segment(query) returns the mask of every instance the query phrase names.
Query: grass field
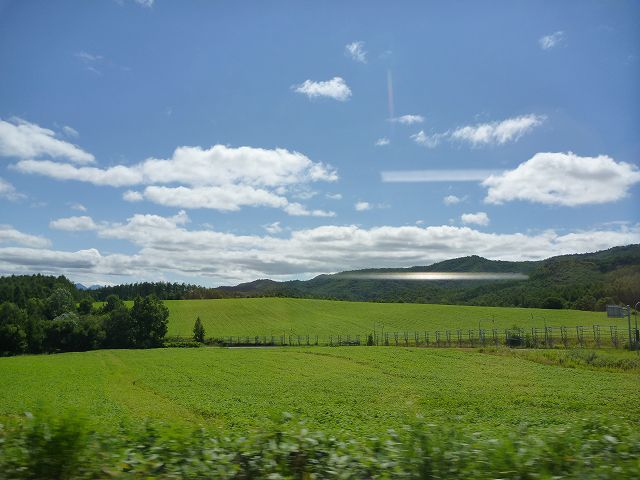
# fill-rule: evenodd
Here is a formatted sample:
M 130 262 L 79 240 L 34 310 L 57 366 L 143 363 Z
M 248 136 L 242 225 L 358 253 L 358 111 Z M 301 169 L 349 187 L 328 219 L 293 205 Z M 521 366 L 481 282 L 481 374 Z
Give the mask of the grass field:
M 539 427 L 568 424 L 579 419 L 604 416 L 623 422 L 639 422 L 640 414 L 637 404 L 640 380 L 637 372 L 613 373 L 596 369 L 559 367 L 517 357 L 451 349 L 414 349 L 374 347 L 226 349 L 219 348 L 136 350 L 110 350 L 42 356 L 25 356 L 0 359 L 0 417 L 9 417 L 42 408 L 58 415 L 70 409 L 82 412 L 103 428 L 112 427 L 119 421 L 136 422 L 148 418 L 179 424 L 199 424 L 239 431 L 263 425 L 285 412 L 304 418 L 311 427 L 327 431 L 345 430 L 360 434 L 380 433 L 409 422 L 420 414 L 429 421 L 497 430 L 509 430 L 524 422 Z
M 252 298 L 247 299 L 197 300 L 165 301 L 170 311 L 169 336 L 191 336 L 196 317 L 201 316 L 208 337 L 236 335 L 281 335 L 286 334 L 307 335 L 363 335 L 373 330 L 375 321 L 376 328 L 379 332 L 383 324 L 386 332 L 415 331 L 464 328 L 477 329 L 479 324 L 483 329 L 521 327 L 567 326 L 616 325 L 626 329 L 626 319 L 608 319 L 605 313 L 570 310 L 554 310 L 421 304 L 397 304 L 278 298 Z

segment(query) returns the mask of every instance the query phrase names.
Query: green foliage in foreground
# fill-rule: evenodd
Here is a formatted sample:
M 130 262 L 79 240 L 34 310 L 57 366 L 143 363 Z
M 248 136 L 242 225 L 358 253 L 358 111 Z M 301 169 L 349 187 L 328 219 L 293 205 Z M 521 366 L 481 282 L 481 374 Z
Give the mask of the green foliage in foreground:
M 168 336 L 192 337 L 194 322 L 199 316 L 209 338 L 236 335 L 322 335 L 362 335 L 363 339 L 375 329 L 379 335 L 384 327 L 384 332 L 394 332 L 457 329 L 472 329 L 511 328 L 515 326 L 523 328 L 551 326 L 567 326 L 616 325 L 626 330 L 626 319 L 608 319 L 605 313 L 570 310 L 552 310 L 497 307 L 484 307 L 418 304 L 392 304 L 285 298 L 248 298 L 242 299 L 198 300 L 172 300 L 164 301 L 170 311 Z
M 547 479 L 556 478 L 579 479 L 607 479 L 638 478 L 640 474 L 640 432 L 631 426 L 587 421 L 566 428 L 532 432 L 523 426 L 505 434 L 463 430 L 421 423 L 376 437 L 356 438 L 310 431 L 300 424 L 277 424 L 268 429 L 241 436 L 203 429 L 179 431 L 148 423 L 135 429 L 122 429 L 116 434 L 107 435 L 90 431 L 76 417 L 59 420 L 31 419 L 0 429 L 0 479 L 59 478 L 89 479 L 108 478 L 198 478 L 239 479 L 247 478 L 292 479 L 332 478 L 337 479 L 365 478 L 370 479 L 408 478 L 435 479 Z

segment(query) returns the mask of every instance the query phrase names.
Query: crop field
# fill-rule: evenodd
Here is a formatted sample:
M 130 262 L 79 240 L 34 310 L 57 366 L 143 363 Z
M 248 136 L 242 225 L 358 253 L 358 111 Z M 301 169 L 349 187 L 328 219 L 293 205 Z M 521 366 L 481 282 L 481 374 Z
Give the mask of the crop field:
M 206 330 L 207 337 L 270 335 L 363 335 L 373 330 L 374 326 L 379 332 L 382 327 L 388 332 L 416 331 L 446 329 L 510 328 L 517 326 L 523 328 L 551 326 L 565 326 L 570 327 L 600 325 L 604 326 L 615 325 L 622 329 L 626 328 L 626 319 L 608 319 L 605 313 L 570 310 L 555 310 L 423 304 L 394 304 L 282 298 L 250 298 L 245 299 L 195 300 L 170 300 L 165 302 L 170 310 L 169 336 L 191 337 L 195 318 L 200 316 Z
M 593 365 L 583 367 L 578 363 L 567 369 L 546 358 L 539 360 L 467 350 L 369 347 L 317 347 L 304 349 L 291 348 L 237 349 L 212 348 L 140 350 L 110 350 L 42 356 L 25 356 L 0 359 L 0 419 L 41 410 L 59 415 L 70 410 L 82 413 L 102 428 L 111 428 L 120 422 L 133 423 L 149 418 L 180 425 L 201 425 L 233 431 L 243 431 L 266 425 L 285 411 L 306 420 L 310 427 L 330 431 L 348 431 L 358 434 L 381 433 L 410 422 L 419 415 L 429 421 L 497 430 L 508 430 L 525 423 L 537 428 L 564 425 L 584 418 L 607 417 L 623 423 L 640 421 L 637 405 L 640 377 L 637 370 L 612 372 Z M 616 356 L 634 356 L 628 352 L 616 352 Z

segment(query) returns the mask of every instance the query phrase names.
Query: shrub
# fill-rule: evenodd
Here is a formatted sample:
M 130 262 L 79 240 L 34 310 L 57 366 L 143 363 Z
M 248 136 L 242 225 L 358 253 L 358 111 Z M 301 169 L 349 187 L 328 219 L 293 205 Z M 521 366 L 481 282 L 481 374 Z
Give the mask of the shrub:
M 563 300 L 557 297 L 548 297 L 543 301 L 542 308 L 549 309 L 561 309 L 565 306 Z
M 523 479 L 546 478 L 600 479 L 637 478 L 640 473 L 640 433 L 634 426 L 595 419 L 559 428 L 531 431 L 524 425 L 508 432 L 464 430 L 445 425 L 415 424 L 377 438 L 354 438 L 345 433 L 337 435 L 309 431 L 301 424 L 283 422 L 247 435 L 201 429 L 178 430 L 162 425 L 148 423 L 110 433 L 90 432 L 74 417 L 62 421 L 33 419 L 4 428 L 0 424 L 0 478 L 66 478 L 83 479 L 106 478 L 206 478 L 229 479 L 254 478 L 426 478 L 468 479 L 473 478 L 502 478 Z

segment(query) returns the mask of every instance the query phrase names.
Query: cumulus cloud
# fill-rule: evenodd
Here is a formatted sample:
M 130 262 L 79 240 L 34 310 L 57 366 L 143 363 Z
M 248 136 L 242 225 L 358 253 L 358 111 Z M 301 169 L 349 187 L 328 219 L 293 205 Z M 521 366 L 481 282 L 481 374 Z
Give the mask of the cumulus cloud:
M 564 41 L 565 35 L 563 31 L 556 31 L 555 33 L 541 37 L 538 41 L 540 46 L 544 50 L 548 50 L 554 48 L 560 44 Z
M 624 198 L 628 193 L 628 189 L 633 185 L 640 182 L 640 170 L 634 165 L 617 161 L 605 155 L 595 157 L 581 157 L 570 152 L 566 153 L 539 153 L 516 168 L 498 175 L 492 175 L 482 182 L 489 189 L 484 202 L 496 204 L 517 200 L 546 204 L 573 206 L 613 202 Z
M 390 144 L 390 140 L 387 138 L 386 137 L 382 137 L 382 138 L 377 139 L 375 143 L 375 146 L 385 146 Z
M 439 133 L 427 134 L 422 130 L 417 133 L 409 137 L 418 144 L 430 148 L 434 148 L 444 141 L 455 141 L 468 143 L 475 147 L 491 145 L 500 145 L 519 140 L 522 136 L 530 132 L 536 127 L 542 124 L 546 118 L 542 115 L 528 114 L 499 121 L 470 125 L 459 127 L 452 131 L 447 131 Z
M 233 148 L 222 145 L 216 145 L 208 149 L 197 147 L 178 147 L 170 159 L 150 158 L 140 163 L 131 165 L 119 165 L 107 168 L 80 166 L 46 160 L 21 160 L 14 167 L 22 173 L 40 174 L 61 180 L 74 180 L 115 187 L 147 185 L 142 191 L 127 190 L 122 197 L 128 201 L 146 200 L 162 205 L 183 208 L 208 208 L 223 211 L 236 211 L 245 206 L 264 206 L 284 209 L 299 215 L 330 216 L 330 212 L 315 210 L 309 211 L 290 202 L 284 195 L 288 187 L 301 192 L 306 184 L 321 181 L 332 182 L 338 180 L 338 173 L 331 167 L 319 162 L 313 162 L 303 154 L 278 148 L 273 150 L 248 147 Z M 179 186 L 166 186 L 175 183 Z
M 354 207 L 356 211 L 364 211 L 372 209 L 372 205 L 368 202 L 364 201 L 360 201 L 355 203 Z
M 367 53 L 364 49 L 364 41 L 355 41 L 345 46 L 345 54 L 355 61 L 363 63 L 367 63 L 366 57 Z
M 304 206 L 295 202 L 287 204 L 284 208 L 285 212 L 293 216 L 303 216 L 326 217 L 334 217 L 336 212 L 317 209 L 308 209 Z
M 24 194 L 18 193 L 13 185 L 4 179 L 0 178 L 0 197 L 12 201 L 16 201 L 22 199 L 26 197 Z
M 395 123 L 399 123 L 405 125 L 411 125 L 417 123 L 421 123 L 424 121 L 424 117 L 420 115 L 414 114 L 409 114 L 396 117 L 389 119 Z
M 270 234 L 276 234 L 282 232 L 283 230 L 280 224 L 281 223 L 277 221 L 270 224 L 264 225 L 263 226 L 264 229 Z
M 32 235 L 21 232 L 9 225 L 0 225 L 0 244 L 15 244 L 27 246 L 27 247 L 42 248 L 49 246 L 50 242 L 49 240 L 41 236 Z
M 334 200 L 340 200 L 343 198 L 342 194 L 338 193 L 330 194 L 332 193 L 328 193 L 324 196 L 326 196 L 326 198 Z
M 28 159 L 38 157 L 48 157 L 61 159 L 80 164 L 94 163 L 95 157 L 75 145 L 57 138 L 55 132 L 18 118 L 15 118 L 9 121 L 0 119 L 0 156 Z
M 87 216 L 74 216 L 70 217 L 62 218 L 51 221 L 49 225 L 52 229 L 75 232 L 78 231 L 85 231 L 96 230 L 97 226 L 91 217 Z
M 93 222 L 97 225 L 96 234 L 99 238 L 126 241 L 138 249 L 135 253 L 106 255 L 93 248 L 75 252 L 36 248 L 8 247 L 0 248 L 0 271 L 5 273 L 38 272 L 69 275 L 74 278 L 116 277 L 119 281 L 162 278 L 168 274 L 200 277 L 206 284 L 222 284 L 268 277 L 277 279 L 304 278 L 323 273 L 380 266 L 397 267 L 428 264 L 445 259 L 474 254 L 501 260 L 535 260 L 561 254 L 586 252 L 640 242 L 640 225 L 624 226 L 559 234 L 551 230 L 539 233 L 486 233 L 464 226 L 383 226 L 366 229 L 353 225 L 342 226 L 332 225 L 293 231 L 282 237 L 267 235 L 237 235 L 209 229 L 187 229 L 188 217 L 182 212 L 175 216 L 135 215 L 123 223 Z
M 485 226 L 489 224 L 489 219 L 488 215 L 484 212 L 479 212 L 475 213 L 466 213 L 461 215 L 461 220 L 463 224 L 473 224 L 478 225 Z
M 85 206 L 79 203 L 74 203 L 70 205 L 70 208 L 74 210 L 85 212 L 87 209 Z
M 454 195 L 448 195 L 443 198 L 443 203 L 448 206 L 453 205 L 460 203 L 463 199 Z
M 309 99 L 314 99 L 320 97 L 325 97 L 332 98 L 339 101 L 345 101 L 349 99 L 352 94 L 351 90 L 342 78 L 337 76 L 332 79 L 327 81 L 317 81 L 307 80 L 301 84 L 293 86 L 294 91 L 306 95 Z
M 141 192 L 131 190 L 127 190 L 122 195 L 124 200 L 127 201 L 132 202 L 136 202 L 144 200 L 144 196 Z

